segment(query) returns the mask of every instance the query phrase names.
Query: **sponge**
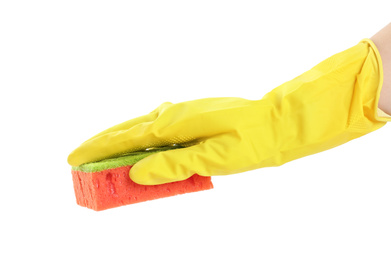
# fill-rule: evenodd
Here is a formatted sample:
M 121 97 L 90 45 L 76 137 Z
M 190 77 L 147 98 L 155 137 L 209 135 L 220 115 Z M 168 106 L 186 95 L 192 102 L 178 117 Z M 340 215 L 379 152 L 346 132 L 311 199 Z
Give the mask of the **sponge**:
M 160 149 L 155 149 L 151 151 L 138 152 L 106 160 L 86 164 L 72 168 L 72 175 L 77 204 L 97 211 L 145 201 L 187 193 L 211 189 L 214 188 L 210 177 L 200 176 L 196 174 L 186 180 L 158 185 L 140 185 L 132 181 L 129 176 L 129 171 L 136 162 L 156 152 L 163 151 Z

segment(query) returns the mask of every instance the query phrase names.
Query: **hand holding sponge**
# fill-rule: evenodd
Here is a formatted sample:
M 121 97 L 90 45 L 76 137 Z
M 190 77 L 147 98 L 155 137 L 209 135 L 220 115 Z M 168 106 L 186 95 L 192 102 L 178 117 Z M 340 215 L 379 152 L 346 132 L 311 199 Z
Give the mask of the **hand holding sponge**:
M 70 154 L 68 160 L 69 164 L 77 166 L 151 148 L 181 144 L 182 148 L 157 152 L 137 162 L 129 171 L 130 178 L 135 182 L 142 185 L 157 185 L 186 180 L 195 174 L 202 176 L 227 175 L 264 167 L 277 166 L 299 158 L 330 149 L 378 129 L 385 125 L 391 118 L 378 114 L 378 103 L 383 80 L 382 61 L 374 43 L 369 39 L 365 39 L 356 45 L 325 60 L 306 72 L 272 90 L 259 100 L 250 100 L 239 98 L 208 98 L 174 104 L 164 103 L 149 114 L 112 127 L 86 141 Z

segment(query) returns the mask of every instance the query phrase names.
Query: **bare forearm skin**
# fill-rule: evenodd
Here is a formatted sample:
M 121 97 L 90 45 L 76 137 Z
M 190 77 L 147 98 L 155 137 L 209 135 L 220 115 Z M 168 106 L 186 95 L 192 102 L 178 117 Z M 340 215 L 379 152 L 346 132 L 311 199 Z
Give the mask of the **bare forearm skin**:
M 375 44 L 380 54 L 382 60 L 383 66 L 383 74 L 384 76 L 382 89 L 380 94 L 378 107 L 385 112 L 391 116 L 391 23 L 371 37 L 371 39 Z

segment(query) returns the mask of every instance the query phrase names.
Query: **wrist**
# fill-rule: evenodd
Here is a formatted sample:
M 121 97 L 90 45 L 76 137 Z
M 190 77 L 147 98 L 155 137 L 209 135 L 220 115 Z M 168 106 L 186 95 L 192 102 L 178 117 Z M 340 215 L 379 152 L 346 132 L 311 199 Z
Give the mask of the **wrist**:
M 391 115 L 391 23 L 385 27 L 373 36 L 371 39 L 376 46 L 380 54 L 382 60 L 383 68 L 383 83 L 382 88 L 380 93 L 378 107 L 386 113 Z

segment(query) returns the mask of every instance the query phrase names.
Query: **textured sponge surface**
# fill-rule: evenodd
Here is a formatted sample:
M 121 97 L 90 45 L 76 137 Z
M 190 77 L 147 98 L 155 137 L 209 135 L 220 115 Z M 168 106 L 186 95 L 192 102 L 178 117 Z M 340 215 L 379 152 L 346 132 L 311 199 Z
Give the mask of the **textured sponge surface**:
M 211 177 L 206 177 L 195 174 L 187 180 L 158 185 L 140 185 L 132 181 L 129 176 L 129 171 L 136 162 L 154 153 L 173 148 L 165 148 L 151 151 L 142 152 L 138 152 L 114 158 L 82 165 L 81 166 L 72 168 L 72 175 L 77 204 L 97 211 L 145 201 L 177 195 L 192 192 L 212 189 L 213 185 L 211 181 Z
M 213 185 L 211 181 L 211 177 L 206 177 L 195 174 L 187 180 L 158 185 L 140 185 L 132 181 L 129 176 L 129 171 L 134 164 L 140 160 L 154 153 L 177 148 L 173 147 L 166 147 L 159 149 L 155 149 L 151 151 L 137 152 L 132 153 L 113 158 L 86 164 L 72 168 L 72 175 L 77 204 L 97 211 L 145 201 L 177 195 L 192 192 L 212 189 Z
M 73 181 L 77 204 L 97 211 L 130 204 L 181 194 L 209 189 L 213 188 L 212 182 L 210 177 L 206 177 L 195 175 L 186 180 L 182 181 L 165 184 L 148 186 L 137 184 L 130 179 L 128 174 L 131 166 L 124 166 L 118 168 L 105 170 L 98 172 L 89 173 L 78 171 L 72 171 Z

